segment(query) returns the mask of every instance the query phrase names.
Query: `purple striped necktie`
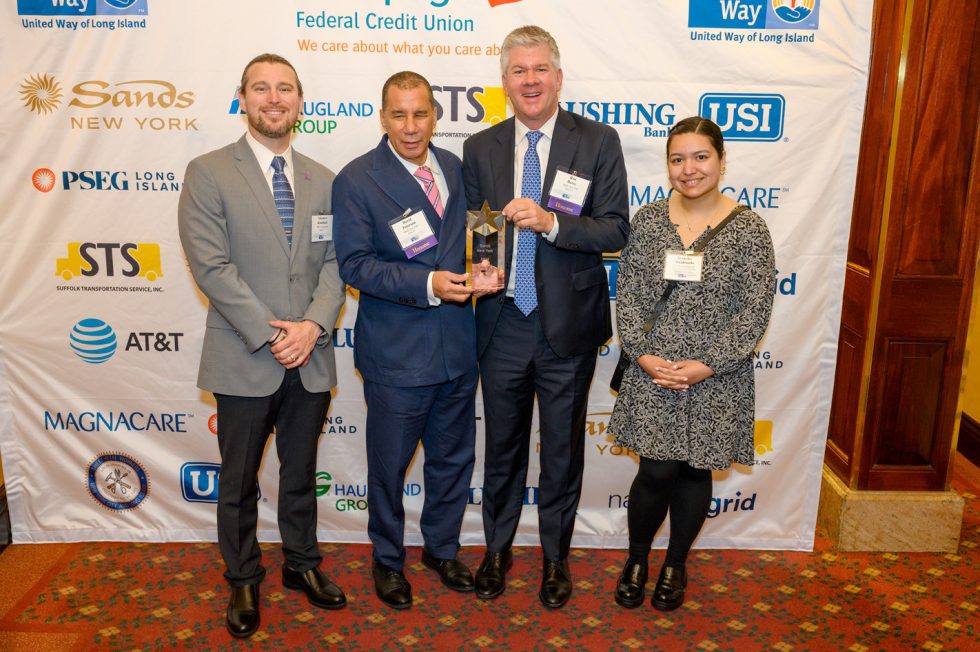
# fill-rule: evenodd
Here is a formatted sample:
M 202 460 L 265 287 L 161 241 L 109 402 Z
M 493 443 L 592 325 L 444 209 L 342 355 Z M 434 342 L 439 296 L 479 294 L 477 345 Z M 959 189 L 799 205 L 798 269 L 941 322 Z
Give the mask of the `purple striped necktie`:
M 426 196 L 440 218 L 442 218 L 444 210 L 441 197 L 432 172 L 430 168 L 426 166 L 421 166 L 415 171 L 414 176 L 421 181 L 422 186 Z

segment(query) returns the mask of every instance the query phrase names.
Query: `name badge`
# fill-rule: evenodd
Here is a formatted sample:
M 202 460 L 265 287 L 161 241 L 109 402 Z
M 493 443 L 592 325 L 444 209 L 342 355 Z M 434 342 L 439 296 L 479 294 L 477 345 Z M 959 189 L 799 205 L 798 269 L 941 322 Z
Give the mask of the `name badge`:
M 333 215 L 327 214 L 315 214 L 312 216 L 311 233 L 311 242 L 332 241 L 332 235 Z
M 558 166 L 549 195 L 548 207 L 572 215 L 580 215 L 591 183 L 591 178 L 579 172 Z
M 422 210 L 416 210 L 413 214 L 411 209 L 407 209 L 404 213 L 388 222 L 405 255 L 410 259 L 436 245 L 438 241 Z
M 702 253 L 686 250 L 667 250 L 665 256 L 664 273 L 663 278 L 666 280 L 677 281 L 700 282 L 702 278 L 702 273 L 704 257 Z

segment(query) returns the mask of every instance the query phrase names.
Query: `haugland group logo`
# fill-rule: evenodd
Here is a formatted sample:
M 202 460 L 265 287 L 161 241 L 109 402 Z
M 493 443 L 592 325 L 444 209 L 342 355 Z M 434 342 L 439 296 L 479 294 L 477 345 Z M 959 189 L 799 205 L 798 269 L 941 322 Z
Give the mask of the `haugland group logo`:
M 118 346 L 117 336 L 110 325 L 100 319 L 94 318 L 86 318 L 78 322 L 72 329 L 69 336 L 69 344 L 74 353 L 83 361 L 90 364 L 100 364 L 110 359 L 115 353 Z
M 29 76 L 20 86 L 21 99 L 26 107 L 36 114 L 46 114 L 52 112 L 60 106 L 62 95 L 61 86 L 54 77 L 46 74 Z
M 88 465 L 86 483 L 87 489 L 94 500 L 107 509 L 115 511 L 123 511 L 139 507 L 149 495 L 149 478 L 143 466 L 134 458 L 124 453 L 113 451 L 101 453 Z

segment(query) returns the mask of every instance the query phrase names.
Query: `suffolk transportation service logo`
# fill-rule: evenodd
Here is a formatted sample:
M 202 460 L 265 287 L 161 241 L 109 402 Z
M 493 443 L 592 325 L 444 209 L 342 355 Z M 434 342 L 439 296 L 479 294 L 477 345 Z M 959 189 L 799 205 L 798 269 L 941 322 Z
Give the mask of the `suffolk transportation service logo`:
M 689 28 L 768 29 L 818 30 L 820 0 L 689 0 Z
M 783 137 L 785 110 L 785 98 L 778 94 L 727 93 L 707 93 L 701 96 L 699 103 L 699 115 L 709 117 L 721 128 L 724 138 L 729 141 L 778 141 Z

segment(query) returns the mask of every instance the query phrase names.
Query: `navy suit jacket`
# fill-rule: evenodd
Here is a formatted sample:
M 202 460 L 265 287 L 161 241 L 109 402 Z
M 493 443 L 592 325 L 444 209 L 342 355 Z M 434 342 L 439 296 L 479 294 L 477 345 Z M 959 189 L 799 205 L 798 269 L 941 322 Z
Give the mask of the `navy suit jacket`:
M 386 385 L 407 387 L 429 385 L 448 381 L 474 369 L 476 362 L 475 328 L 472 301 L 428 305 L 427 281 L 430 271 L 465 272 L 465 239 L 466 207 L 460 160 L 452 153 L 430 145 L 430 152 L 438 161 L 448 185 L 449 197 L 443 198 L 444 214 L 440 220 L 418 182 L 395 156 L 385 135 L 377 148 L 351 161 L 337 176 L 333 186 L 334 240 L 342 279 L 360 292 L 355 329 L 355 364 L 365 380 Z M 388 223 L 408 211 L 423 211 L 439 243 L 409 260 Z
M 602 260 L 602 252 L 618 252 L 626 243 L 629 231 L 628 189 L 625 165 L 618 133 L 613 129 L 578 115 L 559 109 L 543 183 L 541 205 L 546 207 L 557 167 L 578 171 L 593 179 L 580 216 L 555 211 L 560 231 L 554 244 L 538 236 L 535 265 L 539 318 L 549 345 L 561 358 L 592 353 L 612 335 L 607 275 Z M 464 175 L 468 207 L 477 211 L 487 199 L 492 210 L 501 210 L 514 196 L 515 119 L 511 118 L 468 138 L 464 145 Z M 490 340 L 505 298 L 502 293 L 478 298 L 476 308 L 478 354 L 482 354 Z M 509 283 L 514 232 L 512 224 L 507 222 L 506 278 Z

